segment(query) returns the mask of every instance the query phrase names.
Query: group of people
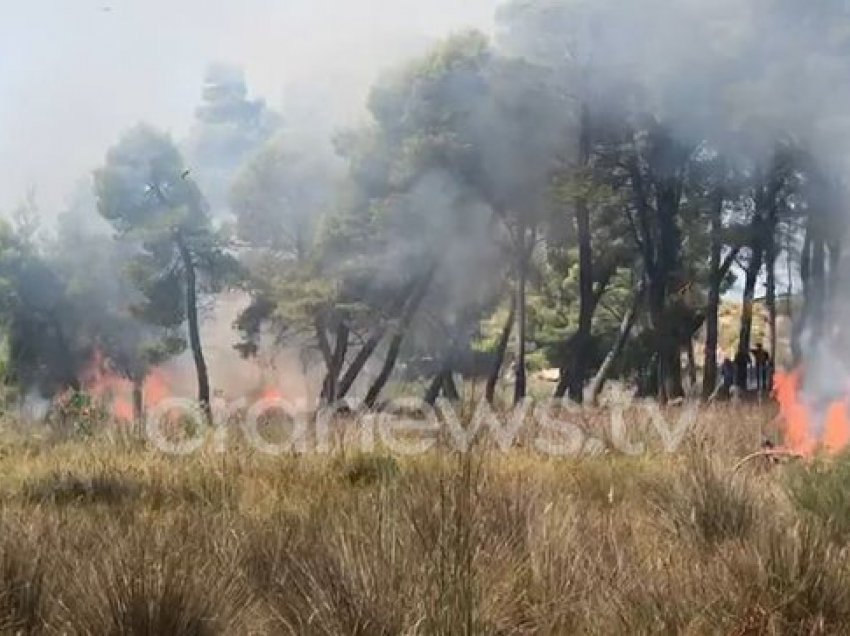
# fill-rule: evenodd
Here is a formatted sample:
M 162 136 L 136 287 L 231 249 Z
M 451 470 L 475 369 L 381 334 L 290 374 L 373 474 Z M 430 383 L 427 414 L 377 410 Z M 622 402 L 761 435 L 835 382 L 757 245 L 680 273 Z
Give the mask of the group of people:
M 720 368 L 721 382 L 719 388 L 719 396 L 723 398 L 731 397 L 734 388 L 745 394 L 753 388 L 758 392 L 764 394 L 769 393 L 772 387 L 773 367 L 773 362 L 769 353 L 764 348 L 760 342 L 750 351 L 739 348 L 733 358 L 725 357 Z

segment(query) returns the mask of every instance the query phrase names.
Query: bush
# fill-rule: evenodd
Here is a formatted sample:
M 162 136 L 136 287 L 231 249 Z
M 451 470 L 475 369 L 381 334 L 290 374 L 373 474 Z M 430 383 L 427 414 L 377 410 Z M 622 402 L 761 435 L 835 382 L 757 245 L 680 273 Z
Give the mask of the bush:
M 799 464 L 788 469 L 784 482 L 786 492 L 796 508 L 804 514 L 824 525 L 833 539 L 841 543 L 846 543 L 850 538 L 850 499 L 848 495 L 848 485 L 850 485 L 850 456 L 844 455 L 828 461 L 822 461 L 809 464 Z
M 356 455 L 342 464 L 342 472 L 345 480 L 352 486 L 368 486 L 390 480 L 397 476 L 399 469 L 397 461 L 391 456 L 364 454 Z
M 808 522 L 799 522 L 788 529 L 772 524 L 763 528 L 754 541 L 729 556 L 728 564 L 738 586 L 729 592 L 742 602 L 739 614 L 747 623 L 751 633 L 784 633 L 811 634 L 844 633 L 850 621 L 850 571 L 844 554 L 834 543 L 822 527 Z
M 661 521 L 677 534 L 691 539 L 704 546 L 712 546 L 727 541 L 745 539 L 754 527 L 758 512 L 756 500 L 743 479 L 734 475 L 722 473 L 711 460 L 701 455 L 696 455 L 688 463 L 687 467 L 672 479 L 660 480 L 650 487 L 649 497 L 652 506 L 658 511 Z
M 56 505 L 81 504 L 104 504 L 117 506 L 138 495 L 140 489 L 138 484 L 122 476 L 99 473 L 90 477 L 81 477 L 69 472 L 56 472 L 24 483 L 22 489 L 23 497 L 27 500 L 38 504 L 50 503 Z
M 35 634 L 43 630 L 43 614 L 45 610 L 45 573 L 41 560 L 36 554 L 33 546 L 25 545 L 18 540 L 14 539 L 0 545 L 0 634 Z M 11 528 L 3 528 L 5 533 Z

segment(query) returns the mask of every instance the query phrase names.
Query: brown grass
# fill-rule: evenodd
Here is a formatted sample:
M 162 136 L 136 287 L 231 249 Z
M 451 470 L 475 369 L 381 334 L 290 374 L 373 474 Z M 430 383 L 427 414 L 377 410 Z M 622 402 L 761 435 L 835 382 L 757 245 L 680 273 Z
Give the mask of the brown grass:
M 679 453 L 667 454 L 652 446 L 644 457 L 625 457 L 609 449 L 595 457 L 549 460 L 522 447 L 504 455 L 483 444 L 469 455 L 436 450 L 420 457 L 394 457 L 383 453 L 268 458 L 243 448 L 172 459 L 136 444 L 96 439 L 48 443 L 9 437 L 0 449 L 0 634 L 566 634 L 728 634 L 843 633 L 850 622 L 850 564 L 846 558 L 847 504 L 841 491 L 848 464 L 842 459 L 806 467 L 752 465 L 733 476 L 734 461 L 754 448 L 772 414 L 758 409 L 735 411 L 722 407 L 705 413 Z M 589 430 L 601 426 L 595 415 L 584 423 Z

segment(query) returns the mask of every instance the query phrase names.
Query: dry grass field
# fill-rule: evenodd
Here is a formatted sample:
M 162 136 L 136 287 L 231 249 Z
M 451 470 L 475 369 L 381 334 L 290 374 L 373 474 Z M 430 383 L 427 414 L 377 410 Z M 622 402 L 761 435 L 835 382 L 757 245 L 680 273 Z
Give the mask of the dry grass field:
M 736 461 L 754 449 L 775 411 L 767 408 L 719 406 L 703 412 L 678 453 L 664 453 L 652 447 L 641 457 L 629 457 L 608 449 L 591 457 L 548 459 L 520 447 L 505 455 L 483 441 L 469 454 L 435 450 L 417 457 L 393 457 L 383 452 L 270 457 L 242 448 L 172 458 L 137 443 L 100 434 L 81 439 L 47 433 L 35 437 L 7 427 L 0 450 L 0 632 L 10 634 L 626 634 L 845 634 L 850 621 L 850 564 L 846 553 L 850 529 L 850 460 L 773 464 L 754 462 L 735 472 Z M 584 426 L 599 426 L 587 415 Z

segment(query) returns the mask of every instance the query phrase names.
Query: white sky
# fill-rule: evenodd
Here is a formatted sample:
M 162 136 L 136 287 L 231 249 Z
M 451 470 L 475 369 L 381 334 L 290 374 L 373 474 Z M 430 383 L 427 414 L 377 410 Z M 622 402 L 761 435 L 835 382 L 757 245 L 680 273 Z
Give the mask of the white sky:
M 48 216 L 59 209 L 75 184 L 88 176 L 123 129 L 143 120 L 171 131 L 178 138 L 186 133 L 199 98 L 204 69 L 212 61 L 235 63 L 245 68 L 250 91 L 279 106 L 289 86 L 310 83 L 333 87 L 336 103 L 328 105 L 337 112 L 358 113 L 366 87 L 379 70 L 424 47 L 428 41 L 467 26 L 491 31 L 496 0 L 0 0 L 0 211 L 8 212 L 33 185 L 40 205 Z

